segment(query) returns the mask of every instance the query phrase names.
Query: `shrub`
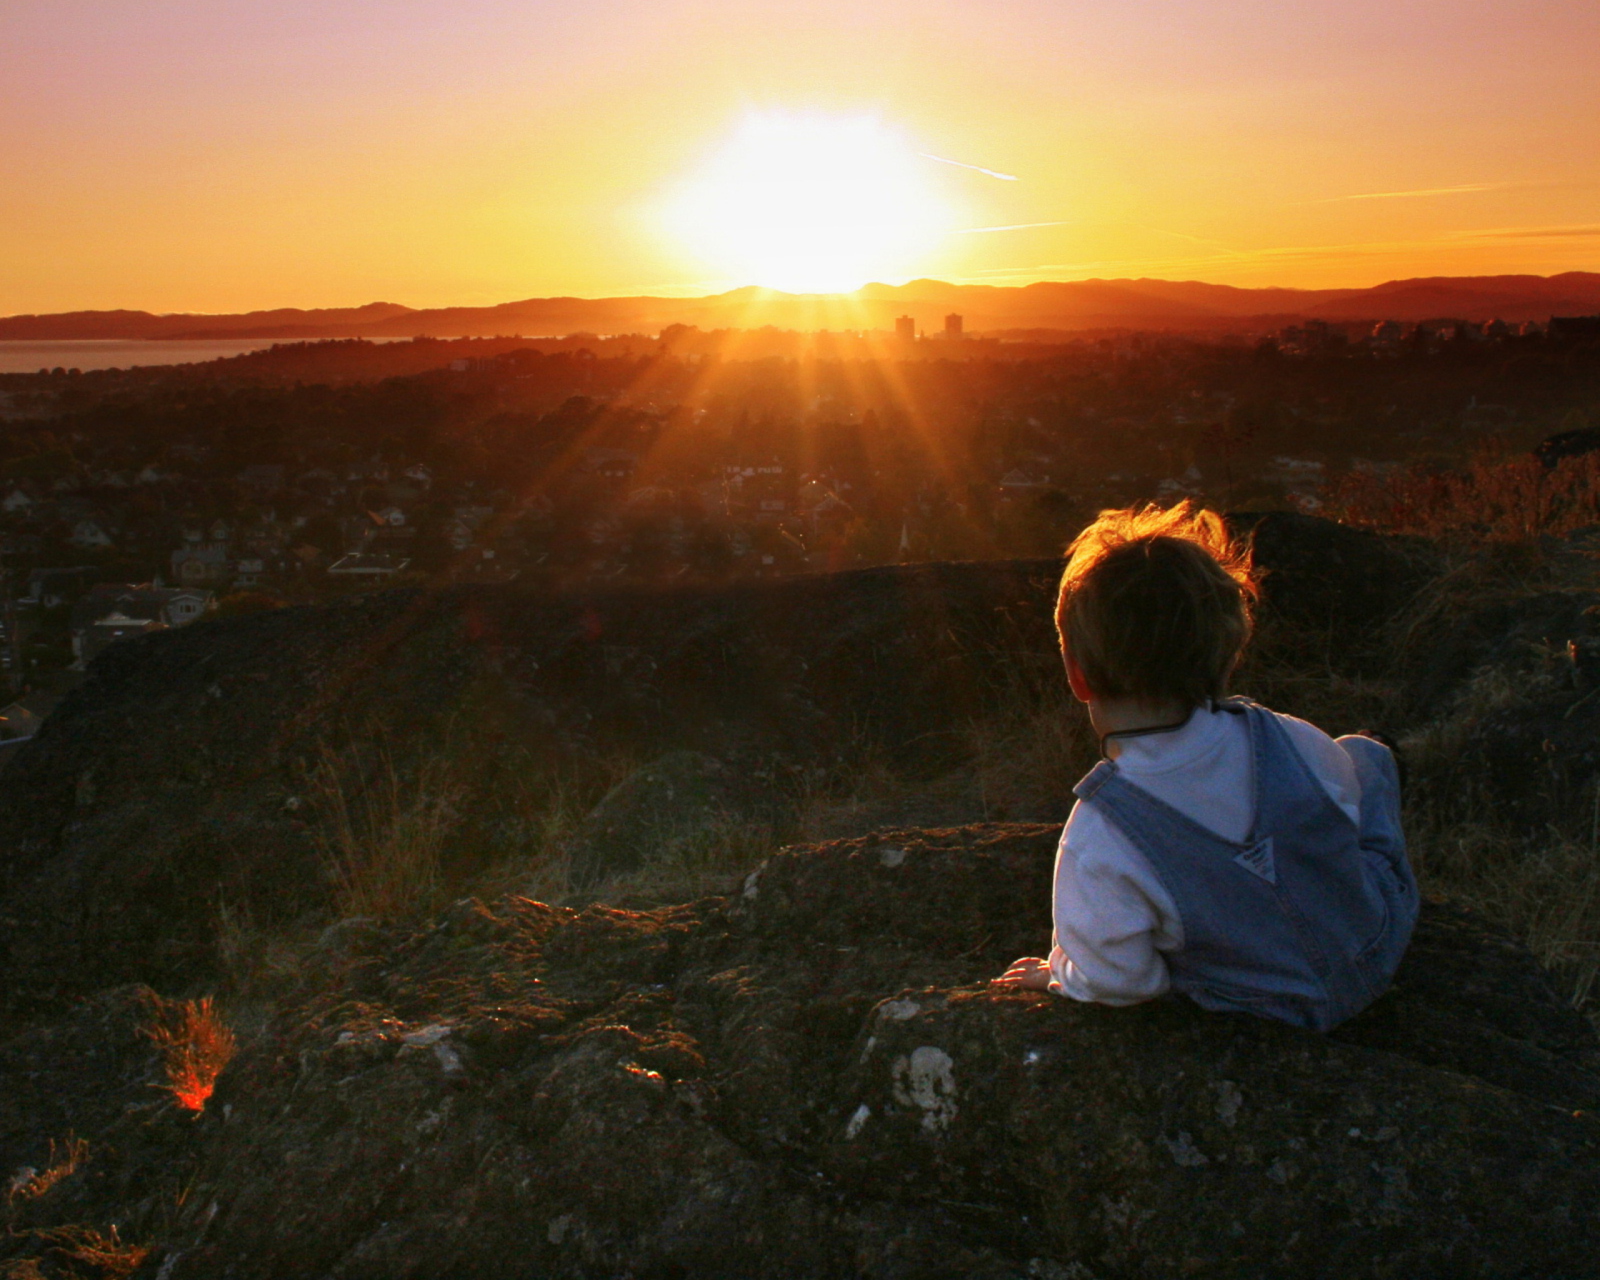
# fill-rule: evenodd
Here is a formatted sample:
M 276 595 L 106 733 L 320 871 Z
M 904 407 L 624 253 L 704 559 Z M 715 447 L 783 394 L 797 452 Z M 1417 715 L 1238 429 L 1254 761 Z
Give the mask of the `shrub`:
M 158 1001 L 156 1022 L 143 1032 L 161 1051 L 166 1079 L 164 1086 L 182 1109 L 201 1113 L 214 1090 L 216 1079 L 237 1050 L 234 1035 L 217 1012 L 210 997 L 179 1002 Z

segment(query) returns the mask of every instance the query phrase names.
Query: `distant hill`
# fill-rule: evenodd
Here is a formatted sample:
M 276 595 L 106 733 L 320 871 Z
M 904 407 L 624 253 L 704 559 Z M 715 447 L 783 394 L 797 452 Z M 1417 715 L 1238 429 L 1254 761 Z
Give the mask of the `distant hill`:
M 961 285 L 922 279 L 898 286 L 871 284 L 850 295 L 798 295 L 751 287 L 699 298 L 634 297 L 529 299 L 491 306 L 414 309 L 387 302 L 346 309 L 282 309 L 233 315 L 171 314 L 123 310 L 0 317 L 0 340 L 143 338 L 147 339 L 528 336 L 559 336 L 574 333 L 654 333 L 674 323 L 706 328 L 889 329 L 896 316 L 910 313 L 925 330 L 937 330 L 950 310 L 964 315 L 967 332 L 1019 329 L 1160 328 L 1252 328 L 1307 318 L 1349 321 L 1391 319 L 1544 320 L 1553 314 L 1600 313 L 1600 273 L 1570 272 L 1553 276 L 1438 277 L 1391 281 L 1368 289 L 1301 290 L 1278 288 L 1252 289 L 1190 281 L 1131 279 L 1044 282 L 1018 287 Z

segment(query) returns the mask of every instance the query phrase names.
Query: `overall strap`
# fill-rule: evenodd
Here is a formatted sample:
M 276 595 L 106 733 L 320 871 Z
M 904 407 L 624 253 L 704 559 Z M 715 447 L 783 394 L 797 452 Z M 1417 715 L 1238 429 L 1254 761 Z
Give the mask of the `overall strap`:
M 1117 771 L 1115 766 L 1110 760 L 1102 759 L 1073 788 L 1074 795 L 1082 800 L 1091 800 L 1107 782 L 1116 776 Z

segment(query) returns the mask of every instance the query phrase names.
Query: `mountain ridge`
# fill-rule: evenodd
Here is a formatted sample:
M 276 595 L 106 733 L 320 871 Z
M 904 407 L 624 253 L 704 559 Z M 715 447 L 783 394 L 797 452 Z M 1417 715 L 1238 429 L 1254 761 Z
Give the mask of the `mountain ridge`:
M 1018 328 L 1208 327 L 1276 323 L 1298 318 L 1336 321 L 1460 319 L 1546 320 L 1550 315 L 1600 311 L 1600 273 L 1573 271 L 1550 276 L 1512 275 L 1395 279 L 1364 289 L 1257 288 L 1141 277 L 1038 282 L 1022 286 L 961 285 L 923 278 L 899 286 L 872 282 L 850 295 L 793 294 L 752 286 L 700 297 L 678 298 L 643 295 L 597 298 L 566 296 L 515 300 L 490 306 L 418 308 L 380 301 L 347 308 L 274 308 L 241 313 L 155 313 L 128 309 L 0 316 L 0 340 L 397 337 L 556 336 L 578 332 L 655 332 L 677 323 L 709 328 L 890 329 L 897 314 L 908 310 L 928 331 L 940 326 L 944 307 L 962 311 L 968 333 Z

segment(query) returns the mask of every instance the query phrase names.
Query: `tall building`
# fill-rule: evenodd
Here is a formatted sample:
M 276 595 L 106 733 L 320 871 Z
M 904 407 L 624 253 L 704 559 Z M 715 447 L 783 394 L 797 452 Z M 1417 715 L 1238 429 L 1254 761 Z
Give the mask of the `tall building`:
M 908 342 L 914 341 L 916 337 L 916 324 L 914 318 L 907 316 L 900 316 L 895 323 L 895 330 L 897 339 Z
M 944 328 L 944 337 L 948 340 L 961 340 L 963 336 L 963 315 L 951 313 L 945 317 Z

